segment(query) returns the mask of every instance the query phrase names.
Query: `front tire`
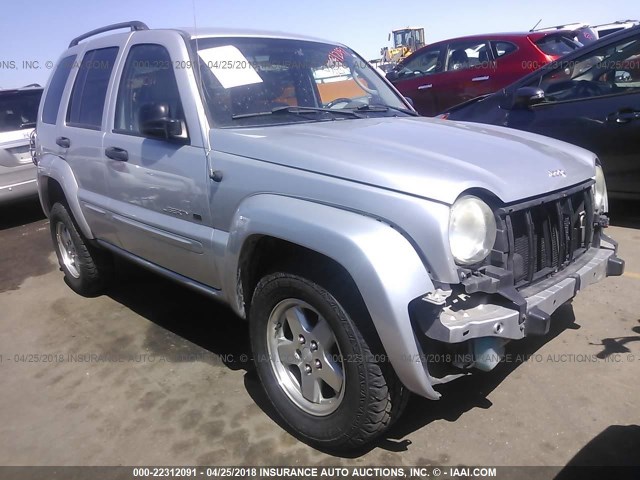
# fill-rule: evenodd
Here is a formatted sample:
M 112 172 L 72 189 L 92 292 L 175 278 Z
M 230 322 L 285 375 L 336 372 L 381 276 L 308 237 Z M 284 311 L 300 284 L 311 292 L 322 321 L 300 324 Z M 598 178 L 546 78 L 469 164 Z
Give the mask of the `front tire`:
M 250 325 L 251 343 L 258 375 L 273 406 L 296 434 L 310 443 L 323 448 L 355 448 L 369 442 L 384 432 L 399 415 L 406 404 L 408 393 L 400 383 L 384 358 L 376 357 L 348 313 L 330 292 L 314 282 L 299 276 L 286 273 L 274 273 L 263 278 L 255 288 L 250 311 Z
M 90 245 L 79 230 L 66 205 L 58 202 L 54 204 L 49 215 L 50 223 L 50 230 L 59 264 L 61 269 L 64 273 L 67 284 L 77 293 L 84 296 L 94 295 L 104 288 L 110 272 L 110 266 L 106 253 Z

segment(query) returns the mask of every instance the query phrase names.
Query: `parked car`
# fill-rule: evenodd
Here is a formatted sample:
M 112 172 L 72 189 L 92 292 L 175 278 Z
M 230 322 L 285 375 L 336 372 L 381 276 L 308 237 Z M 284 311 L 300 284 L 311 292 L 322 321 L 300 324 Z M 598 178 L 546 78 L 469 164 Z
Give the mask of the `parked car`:
M 486 97 L 481 97 L 450 109 L 443 117 L 449 119 L 494 124 L 542 134 L 576 144 L 595 152 L 601 160 L 611 196 L 640 199 L 640 27 L 634 27 L 606 37 L 514 83 L 502 91 Z
M 401 414 L 410 392 L 438 400 L 437 385 L 454 379 L 472 366 L 488 371 L 497 364 L 505 342 L 548 333 L 552 313 L 586 286 L 623 271 L 624 262 L 616 256 L 616 243 L 605 235 L 606 188 L 595 155 L 581 148 L 524 132 L 421 118 L 369 64 L 345 45 L 296 35 L 230 30 L 151 30 L 137 21 L 97 29 L 73 40 L 51 76 L 38 115 L 36 147 L 40 200 L 48 217 L 57 258 L 69 286 L 81 295 L 98 293 L 109 282 L 111 255 L 118 255 L 229 305 L 240 319 L 247 319 L 256 371 L 275 410 L 301 438 L 317 446 L 349 449 L 381 435 Z M 436 363 L 426 355 L 440 348 L 464 352 L 464 362 Z M 326 69 L 338 71 L 338 81 L 323 83 Z M 344 99 L 348 79 L 360 88 Z M 130 32 L 97 36 L 124 27 Z M 210 335 L 220 335 L 213 317 Z
M 433 43 L 415 52 L 399 64 L 387 77 L 404 96 L 411 98 L 417 111 L 423 116 L 433 116 L 455 105 L 478 96 L 494 92 L 533 71 L 582 46 L 573 40 L 571 32 L 555 31 L 506 34 L 492 34 L 464 37 Z
M 570 30 L 580 34 L 580 32 L 586 32 L 590 35 L 593 35 L 593 39 L 596 40 L 604 37 L 604 36 L 619 32 L 619 31 L 639 25 L 640 21 L 636 20 L 623 20 L 604 24 L 594 25 L 590 25 L 586 23 L 577 23 L 561 25 L 536 29 L 532 31 L 540 32 L 564 30 Z M 591 40 L 590 39 L 587 35 L 587 40 Z
M 0 205 L 14 201 L 37 196 L 36 169 L 32 161 L 30 150 L 30 136 L 36 124 L 38 107 L 42 93 L 43 88 L 36 84 L 17 89 L 8 89 L 0 90 Z

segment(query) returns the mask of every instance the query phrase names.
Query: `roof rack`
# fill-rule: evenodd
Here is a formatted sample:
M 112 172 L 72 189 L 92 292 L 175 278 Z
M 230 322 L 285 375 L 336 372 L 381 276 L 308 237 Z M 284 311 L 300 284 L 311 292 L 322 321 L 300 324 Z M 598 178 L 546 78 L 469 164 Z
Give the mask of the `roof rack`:
M 92 36 L 109 31 L 119 29 L 128 28 L 132 31 L 148 30 L 149 28 L 145 23 L 138 21 L 131 21 L 129 22 L 124 22 L 113 24 L 93 30 L 77 37 L 72 40 L 69 45 L 69 48 L 78 45 L 79 42 Z

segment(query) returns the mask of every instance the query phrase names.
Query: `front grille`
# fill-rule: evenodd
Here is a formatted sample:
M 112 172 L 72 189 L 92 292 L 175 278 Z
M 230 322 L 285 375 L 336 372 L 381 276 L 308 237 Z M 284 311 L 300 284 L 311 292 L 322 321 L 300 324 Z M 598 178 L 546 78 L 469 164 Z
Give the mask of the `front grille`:
M 564 268 L 575 260 L 587 250 L 593 239 L 593 210 L 591 188 L 582 187 L 538 202 L 531 202 L 499 209 L 496 214 L 498 227 L 498 237 L 490 261 L 493 265 L 510 270 L 513 274 L 515 287 L 521 287 Z

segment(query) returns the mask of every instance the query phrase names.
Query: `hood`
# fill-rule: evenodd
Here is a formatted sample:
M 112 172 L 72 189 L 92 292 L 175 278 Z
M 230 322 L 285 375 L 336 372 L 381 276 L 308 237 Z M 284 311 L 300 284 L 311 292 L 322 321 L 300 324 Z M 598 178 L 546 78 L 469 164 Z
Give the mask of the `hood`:
M 543 136 L 496 126 L 414 117 L 383 117 L 379 118 L 353 119 L 276 126 L 211 130 L 211 143 L 213 150 L 242 156 L 371 185 L 452 204 L 462 192 L 472 188 L 480 188 L 492 192 L 504 202 L 509 203 L 569 187 L 591 178 L 594 174 L 595 155 L 581 148 Z

